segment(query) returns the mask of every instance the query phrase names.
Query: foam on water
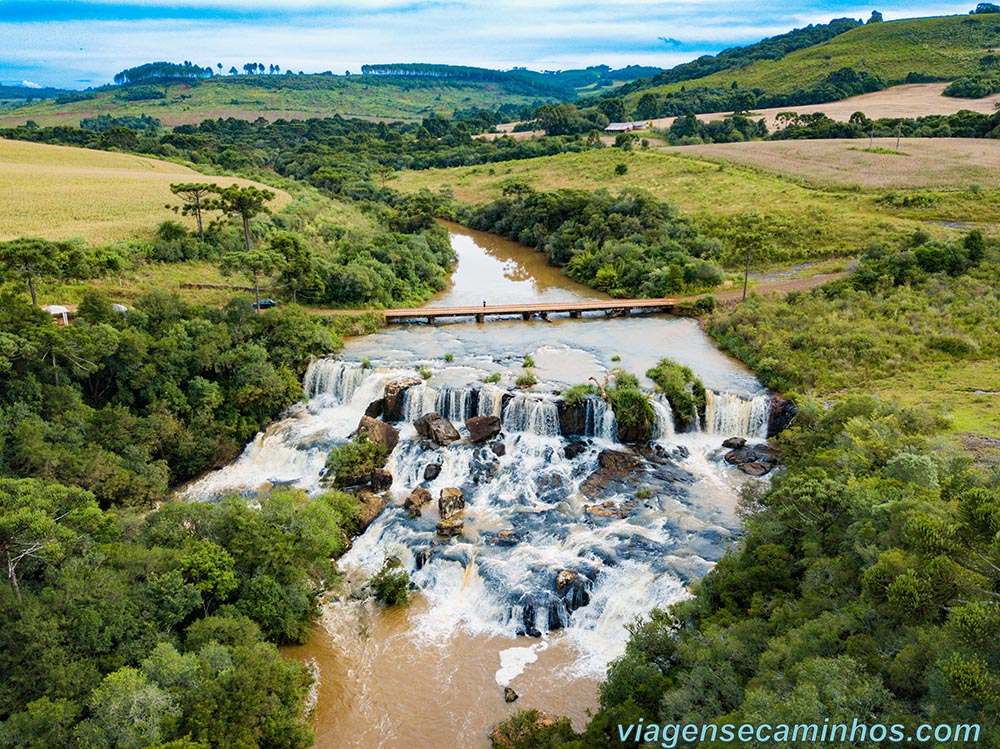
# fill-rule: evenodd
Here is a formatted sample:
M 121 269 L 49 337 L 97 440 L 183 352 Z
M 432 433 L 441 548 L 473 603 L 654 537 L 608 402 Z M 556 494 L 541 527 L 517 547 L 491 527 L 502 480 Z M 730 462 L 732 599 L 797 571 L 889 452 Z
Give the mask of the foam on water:
M 607 448 L 619 449 L 614 411 L 597 396 L 586 398 L 583 453 L 566 459 L 556 396 L 560 383 L 541 383 L 529 393 L 481 382 L 490 370 L 483 361 L 460 364 L 429 362 L 433 377 L 405 391 L 399 443 L 388 459 L 394 501 L 355 542 L 338 566 L 355 585 L 361 585 L 391 558 L 399 559 L 429 604 L 415 619 L 413 638 L 427 646 L 447 641 L 457 626 L 472 634 L 505 637 L 562 630 L 579 653 L 578 673 L 598 676 L 623 649 L 629 622 L 686 596 L 686 583 L 710 569 L 721 539 L 737 524 L 733 516 L 698 502 L 697 486 L 709 485 L 714 496 L 735 496 L 734 475 L 716 455 L 719 434 L 758 434 L 767 427 L 760 405 L 766 398 L 710 393 L 706 419 L 710 434 L 675 435 L 669 404 L 658 398 L 651 400 L 657 417 L 655 437 L 664 450 L 686 445 L 676 459 L 677 470 L 692 478 L 664 488 L 636 505 L 635 487 L 624 487 L 598 499 L 631 508 L 626 517 L 592 515 L 580 487 L 597 468 L 598 453 Z M 369 404 L 382 396 L 386 383 L 414 371 L 409 365 L 366 368 L 351 362 L 322 358 L 310 367 L 302 384 L 310 400 L 294 407 L 255 439 L 236 462 L 191 484 L 182 494 L 186 499 L 214 499 L 231 492 L 251 492 L 286 483 L 313 492 L 322 491 L 321 475 L 330 447 L 349 438 Z M 497 457 L 490 448 L 463 440 L 441 449 L 418 439 L 412 421 L 433 410 L 452 420 L 464 435 L 464 420 L 475 414 L 501 416 L 504 456 Z M 461 487 L 466 499 L 463 536 L 443 542 L 436 534 L 438 496 L 444 487 Z M 505 649 L 495 680 L 506 685 L 536 659 L 545 646 L 542 639 L 531 646 Z M 426 487 L 435 500 L 413 519 L 399 505 L 415 486 Z M 560 591 L 555 582 L 561 571 L 577 573 L 571 586 Z M 424 471 L 430 463 L 440 465 L 438 477 L 425 482 Z

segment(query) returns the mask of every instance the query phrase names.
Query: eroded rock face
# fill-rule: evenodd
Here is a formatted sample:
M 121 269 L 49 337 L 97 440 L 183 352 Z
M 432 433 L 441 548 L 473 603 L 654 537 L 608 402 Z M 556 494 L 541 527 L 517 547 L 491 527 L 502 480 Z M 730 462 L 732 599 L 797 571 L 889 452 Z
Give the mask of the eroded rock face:
M 501 430 L 501 421 L 499 417 L 490 415 L 492 416 L 477 416 L 469 418 L 465 421 L 465 425 L 470 434 L 471 441 L 477 443 L 482 443 L 497 436 Z
M 599 468 L 581 485 L 580 491 L 587 497 L 593 499 L 606 494 L 610 488 L 630 482 L 634 483 L 639 477 L 641 470 L 641 460 L 637 455 L 613 450 L 603 450 L 598 457 Z
M 421 509 L 432 501 L 432 496 L 429 491 L 421 487 L 417 487 L 409 494 L 404 502 L 404 508 L 409 511 L 412 516 L 421 516 Z
M 561 594 L 565 593 L 580 575 L 576 572 L 571 570 L 562 570 L 557 575 L 555 583 L 557 592 Z
M 445 538 L 455 537 L 461 535 L 464 531 L 464 520 L 460 518 L 443 519 L 437 524 L 436 529 L 437 534 Z
M 404 398 L 406 390 L 421 383 L 421 379 L 415 376 L 408 376 L 392 381 L 386 385 L 383 398 L 383 417 L 388 421 L 401 421 L 404 417 Z
M 724 457 L 726 462 L 737 467 L 743 472 L 752 476 L 763 476 L 779 464 L 779 457 L 777 451 L 765 444 L 757 444 L 755 445 L 744 445 L 727 453 Z
M 377 419 L 382 416 L 385 402 L 385 398 L 380 398 L 371 402 L 366 409 L 365 414 L 366 416 Z
M 431 412 L 422 416 L 415 421 L 414 425 L 418 433 L 422 438 L 443 446 L 460 439 L 460 435 L 451 422 L 436 412 Z
M 465 498 L 461 489 L 452 487 L 448 487 L 441 490 L 438 504 L 440 517 L 444 520 L 451 519 L 461 514 L 465 507 Z
M 388 452 L 392 452 L 398 443 L 399 439 L 399 432 L 392 426 L 367 415 L 362 417 L 357 429 L 358 433 L 364 433 L 370 441 L 382 444 L 387 448 Z
M 790 426 L 797 413 L 797 409 L 794 403 L 778 395 L 775 395 L 771 397 L 769 414 L 767 438 L 773 437 Z
M 363 506 L 363 512 L 360 522 L 360 526 L 359 533 L 363 532 L 387 506 L 389 502 L 388 498 L 384 495 L 362 490 L 355 493 L 355 495 L 361 502 Z
M 560 399 L 557 404 L 560 427 L 560 431 L 563 436 L 582 436 L 586 434 L 587 430 L 587 406 L 585 401 L 575 406 L 571 405 Z

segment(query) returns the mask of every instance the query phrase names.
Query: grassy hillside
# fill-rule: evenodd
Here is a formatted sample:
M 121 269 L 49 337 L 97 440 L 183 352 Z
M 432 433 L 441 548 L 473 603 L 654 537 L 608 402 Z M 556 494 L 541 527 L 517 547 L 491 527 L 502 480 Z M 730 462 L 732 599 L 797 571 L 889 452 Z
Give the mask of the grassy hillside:
M 970 188 L 963 178 L 943 179 L 936 189 L 865 189 L 855 184 L 817 184 L 797 173 L 720 161 L 717 155 L 707 157 L 683 148 L 660 151 L 635 151 L 628 154 L 613 148 L 494 165 L 399 173 L 391 185 L 405 192 L 446 189 L 461 203 L 480 204 L 499 198 L 507 181 L 518 178 L 539 191 L 570 187 L 617 192 L 626 188 L 640 188 L 671 202 L 693 218 L 702 230 L 726 243 L 731 234 L 761 216 L 770 256 L 777 262 L 855 255 L 874 242 L 895 243 L 920 228 L 937 237 L 953 237 L 961 230 L 944 224 L 978 225 L 990 232 L 998 203 L 996 190 Z M 849 142 L 838 152 L 819 151 L 814 158 L 818 166 L 836 158 L 863 158 L 873 171 L 892 170 L 906 155 L 851 152 L 850 147 L 865 148 L 865 142 Z M 921 162 L 933 175 L 937 166 L 951 163 L 951 154 L 944 151 L 922 157 Z M 618 165 L 626 164 L 626 174 L 616 174 Z
M 200 123 L 203 119 L 232 117 L 251 120 L 262 117 L 270 121 L 278 119 L 303 119 L 334 115 L 412 121 L 437 113 L 450 116 L 457 110 L 474 108 L 495 109 L 505 104 L 523 106 L 539 100 L 554 101 L 560 98 L 551 86 L 536 86 L 524 80 L 498 81 L 471 81 L 380 76 L 286 75 L 220 76 L 202 81 L 155 86 L 166 97 L 136 101 L 127 100 L 128 87 L 100 89 L 90 98 L 60 104 L 54 101 L 0 109 L 0 126 L 7 127 L 23 124 L 30 119 L 41 125 L 78 125 L 80 120 L 103 114 L 119 117 L 147 115 L 158 119 L 166 126 Z
M 1000 15 L 984 14 L 903 20 L 865 25 L 846 32 L 820 44 L 793 52 L 778 60 L 761 60 L 739 69 L 722 71 L 700 78 L 632 91 L 626 99 L 632 103 L 645 93 L 664 94 L 700 86 L 727 88 L 735 81 L 741 88 L 759 88 L 771 93 L 789 93 L 820 83 L 826 75 L 844 67 L 877 75 L 887 82 L 901 82 L 911 72 L 941 78 L 956 78 L 978 71 L 978 60 L 1000 45 Z
M 0 139 L 0 192 L 16 200 L 16 209 L 0 212 L 0 241 L 29 236 L 55 240 L 78 238 L 90 243 L 104 243 L 150 235 L 159 223 L 174 216 L 163 208 L 168 203 L 178 203 L 169 188 L 170 183 L 204 181 L 225 185 L 251 182 L 225 177 L 206 177 L 186 167 L 171 163 L 123 154 L 12 141 Z M 289 194 L 279 191 L 273 207 L 280 208 L 292 202 Z

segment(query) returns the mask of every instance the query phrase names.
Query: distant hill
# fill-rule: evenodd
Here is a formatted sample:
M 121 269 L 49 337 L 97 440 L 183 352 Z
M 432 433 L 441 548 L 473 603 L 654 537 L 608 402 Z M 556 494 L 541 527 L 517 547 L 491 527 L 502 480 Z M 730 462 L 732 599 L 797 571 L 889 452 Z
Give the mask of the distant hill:
M 64 90 L 46 87 L 39 88 L 26 86 L 12 86 L 0 85 L 0 102 L 5 101 L 22 101 L 40 99 L 53 99 L 71 92 Z
M 1000 14 L 978 14 L 862 24 L 843 18 L 822 26 L 807 27 L 742 48 L 736 48 L 677 67 L 653 77 L 636 81 L 613 93 L 624 96 L 627 109 L 636 108 L 643 95 L 650 94 L 662 101 L 672 97 L 697 112 L 732 110 L 736 95 L 724 93 L 736 89 L 757 93 L 761 106 L 780 106 L 836 100 L 897 84 L 953 80 L 984 71 L 995 63 L 995 51 L 1000 45 Z M 676 112 L 661 111 L 665 116 Z
M 471 109 L 504 110 L 514 114 L 525 106 L 574 100 L 580 91 L 592 91 L 658 72 L 658 68 L 632 66 L 615 71 L 606 65 L 571 71 L 538 72 L 521 69 L 498 71 L 472 67 L 407 63 L 364 66 L 362 75 L 306 74 L 281 73 L 213 76 L 208 68 L 159 62 L 141 65 L 116 75 L 117 84 L 81 92 L 55 92 L 53 96 L 14 97 L 0 107 L 0 127 L 22 125 L 30 119 L 40 125 L 74 125 L 101 117 L 152 118 L 167 126 L 197 123 L 209 118 L 268 119 L 302 119 L 337 115 L 392 120 L 417 121 L 435 114 L 449 117 Z M 13 88 L 18 94 L 34 90 Z

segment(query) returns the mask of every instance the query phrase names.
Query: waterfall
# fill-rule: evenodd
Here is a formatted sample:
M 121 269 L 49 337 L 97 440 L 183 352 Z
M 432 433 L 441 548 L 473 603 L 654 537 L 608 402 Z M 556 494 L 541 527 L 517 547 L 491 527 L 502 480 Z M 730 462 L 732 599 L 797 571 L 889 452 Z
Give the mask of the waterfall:
M 363 368 L 360 364 L 329 358 L 324 358 L 311 362 L 303 379 L 303 391 L 308 399 L 320 398 L 329 403 L 348 403 L 357 389 L 367 376 L 370 370 Z
M 667 400 L 661 396 L 656 396 L 651 399 L 651 404 L 656 415 L 656 422 L 653 436 L 655 440 L 671 440 L 675 435 L 675 428 L 671 406 Z
M 462 422 L 473 415 L 473 401 L 474 391 L 467 387 L 445 387 L 438 391 L 435 403 L 435 410 L 444 417 L 454 422 Z
M 409 388 L 405 391 L 403 404 L 404 420 L 410 422 L 415 421 L 423 415 L 435 411 L 438 406 L 438 391 L 423 383 Z
M 585 435 L 611 441 L 617 441 L 617 424 L 614 412 L 610 405 L 602 399 L 593 396 L 585 398 Z
M 733 393 L 718 393 L 706 389 L 706 402 L 704 431 L 709 434 L 724 436 L 737 436 L 766 439 L 768 423 L 770 399 L 765 395 L 760 395 L 747 399 Z
M 554 401 L 542 400 L 521 395 L 516 395 L 507 405 L 503 412 L 502 420 L 505 428 L 510 431 L 517 432 L 528 432 L 543 436 L 560 436 L 558 409 Z
M 500 417 L 502 412 L 503 400 L 508 391 L 492 385 L 486 385 L 479 391 L 478 406 L 478 415 L 483 416 L 495 416 Z

